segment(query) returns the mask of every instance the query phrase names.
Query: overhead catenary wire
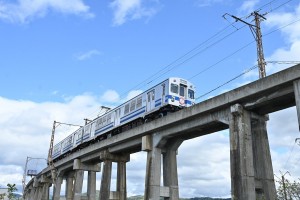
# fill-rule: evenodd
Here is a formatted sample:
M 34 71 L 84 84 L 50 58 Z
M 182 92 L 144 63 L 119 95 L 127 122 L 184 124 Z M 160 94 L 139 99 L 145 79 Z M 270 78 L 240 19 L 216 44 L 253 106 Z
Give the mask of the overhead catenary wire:
M 192 79 L 198 76 L 204 72 L 210 69 L 220 63 L 229 58 L 240 51 L 247 47 L 251 44 L 255 42 L 255 40 L 252 41 L 241 48 L 237 50 L 210 66 L 205 68 L 205 69 L 191 77 L 189 78 Z M 201 98 L 209 94 L 223 86 L 237 79 L 237 78 L 242 76 L 244 74 L 240 74 L 239 76 L 232 79 L 231 79 L 225 83 L 220 86 L 217 87 L 206 93 L 205 94 L 200 96 L 201 97 L 195 98 L 197 99 Z M 298 19 L 286 25 L 280 27 L 265 34 L 262 36 L 268 36 L 273 33 L 277 31 L 300 21 L 300 19 Z M 300 61 L 267 61 L 267 63 L 271 63 L 286 64 L 296 64 L 300 63 Z
M 128 93 L 128 92 L 137 87 L 143 85 L 147 85 L 156 80 L 160 78 L 164 75 L 168 73 L 177 67 L 184 64 L 198 55 L 204 52 L 218 43 L 222 41 L 228 37 L 232 35 L 239 30 L 247 26 L 245 24 L 242 28 L 238 28 L 232 25 L 236 22 L 233 22 L 223 29 L 215 34 L 211 37 L 191 50 L 186 53 L 185 54 L 174 61 L 148 78 L 144 81 L 132 88 L 130 90 L 123 94 L 121 96 Z M 192 53 L 196 50 L 201 46 L 209 41 L 230 27 L 231 26 L 232 26 L 236 28 L 236 30 L 225 36 L 207 47 L 203 49 L 199 52 L 195 53 L 189 57 L 177 64 L 175 64 L 183 58 Z M 272 9 L 268 12 L 266 13 L 270 13 L 278 9 L 283 6 L 292 1 L 293 0 L 289 0 L 285 2 L 276 7 L 277 8 Z M 278 0 L 274 0 L 268 3 L 255 10 L 260 10 L 268 5 L 272 4 L 273 3 Z M 160 74 L 157 78 L 152 78 L 159 74 Z M 203 72 L 208 71 L 206 70 L 202 70 Z M 176 65 L 172 67 L 171 68 L 172 65 Z M 164 72 L 163 73 L 164 70 L 168 70 Z M 137 89 L 141 89 L 141 86 L 140 88 Z
M 202 51 L 194 54 L 188 58 L 177 64 L 176 63 L 185 57 L 197 50 L 202 46 L 226 30 L 231 26 L 235 27 L 237 29 L 233 33 L 245 27 L 244 25 L 242 28 L 237 28 L 232 25 L 236 22 L 232 22 L 227 26 L 216 33 L 203 42 L 197 45 L 186 53 L 179 57 L 163 68 L 147 78 L 129 90 L 125 92 L 120 95 L 121 97 L 125 95 L 130 91 L 134 89 L 141 89 L 140 85 L 141 86 L 147 85 L 156 80 L 160 78 L 164 75 L 171 71 L 176 67 L 180 66 L 206 50 L 225 39 L 232 34 L 230 34 L 227 36 L 223 37 L 223 38 L 212 45 L 210 45 Z M 289 0 L 270 10 L 268 13 L 272 12 L 292 1 L 293 0 Z M 256 10 L 260 10 L 269 5 L 279 0 L 273 0 L 269 2 L 256 9 Z M 157 77 L 153 79 L 151 79 L 159 74 L 162 74 Z M 173 65 L 176 65 L 170 69 L 167 69 Z
M 235 80 L 244 75 L 257 68 L 258 66 L 259 65 L 255 65 L 253 66 L 242 73 L 229 80 L 213 89 L 201 95 L 200 96 L 195 98 L 195 100 L 198 100 L 203 97 L 206 96 L 211 93 L 222 87 Z
M 167 69 L 175 64 L 176 67 L 186 62 L 187 60 L 185 60 L 179 64 L 176 64 L 176 63 L 184 58 L 189 55 L 193 53 L 201 47 L 208 43 L 215 38 L 225 31 L 235 23 L 235 22 L 232 23 L 211 36 L 209 38 L 197 45 L 193 48 L 167 65 L 160 70 L 150 76 L 143 81 L 133 87 L 120 95 L 121 97 L 125 95 L 129 92 L 134 89 L 141 89 L 140 85 L 141 86 L 147 85 L 156 80 L 170 71 L 175 68 Z M 206 50 L 220 42 L 224 39 L 231 35 L 233 33 L 231 33 L 229 34 L 211 45 L 207 46 L 209 47 L 203 48 Z M 196 55 L 193 55 L 187 59 L 189 60 L 199 54 L 198 52 Z M 158 77 L 154 78 L 156 76 L 160 74 L 162 73 L 163 74 Z M 167 72 L 163 72 L 166 70 L 167 70 Z
M 291 155 L 295 147 L 296 143 L 296 141 L 295 141 L 289 153 L 289 155 L 285 163 L 284 168 L 285 170 L 286 168 L 288 163 L 291 157 Z
M 228 34 L 224 37 L 204 48 L 200 51 L 198 51 L 200 47 L 201 47 L 208 43 L 224 32 L 236 22 L 233 22 L 216 33 L 190 50 L 167 65 L 138 84 L 127 91 L 121 94 L 120 97 L 124 97 L 129 92 L 135 89 L 140 89 L 144 86 L 149 84 L 154 81 L 160 78 L 164 75 L 168 73 L 177 67 L 185 63 L 214 46 L 228 37 L 245 27 L 245 26 L 238 28 L 234 31 Z M 194 76 L 196 76 L 205 72 L 209 69 L 215 66 L 225 60 L 227 59 L 225 58 L 223 59 L 222 59 L 216 63 L 204 69 L 196 75 Z M 292 1 L 293 0 L 289 0 L 273 9 L 271 9 L 268 13 L 272 12 Z M 256 10 L 258 10 L 262 9 L 271 4 L 277 1 L 278 0 L 274 0 L 265 4 Z M 244 50 L 245 47 L 240 48 Z M 179 64 L 178 61 L 182 61 Z M 95 113 L 99 110 L 96 111 L 92 113 Z M 292 24 L 291 22 L 289 25 Z M 272 31 L 275 32 L 276 30 Z M 266 36 L 267 34 L 263 35 Z M 253 43 L 254 41 L 250 42 Z M 247 44 L 246 46 L 250 45 Z M 185 57 L 189 56 L 188 58 Z M 186 58 L 185 60 L 182 59 Z M 278 30 L 280 29 L 279 27 Z M 272 33 L 267 33 L 270 34 Z

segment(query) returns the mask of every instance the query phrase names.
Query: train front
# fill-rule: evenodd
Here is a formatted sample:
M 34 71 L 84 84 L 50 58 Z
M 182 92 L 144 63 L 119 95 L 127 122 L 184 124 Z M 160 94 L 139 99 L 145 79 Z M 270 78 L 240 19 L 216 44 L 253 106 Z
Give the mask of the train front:
M 166 103 L 179 107 L 187 107 L 191 106 L 195 104 L 195 86 L 191 83 L 188 81 L 181 78 L 170 78 L 169 81 L 169 94 L 167 100 L 168 102 Z

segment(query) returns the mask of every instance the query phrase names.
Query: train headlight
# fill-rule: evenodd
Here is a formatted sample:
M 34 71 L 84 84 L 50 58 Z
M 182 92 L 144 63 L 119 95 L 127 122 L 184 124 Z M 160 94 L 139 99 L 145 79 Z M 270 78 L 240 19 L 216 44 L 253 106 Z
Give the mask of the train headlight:
M 172 95 L 171 101 L 174 102 L 175 101 L 175 97 L 173 96 Z

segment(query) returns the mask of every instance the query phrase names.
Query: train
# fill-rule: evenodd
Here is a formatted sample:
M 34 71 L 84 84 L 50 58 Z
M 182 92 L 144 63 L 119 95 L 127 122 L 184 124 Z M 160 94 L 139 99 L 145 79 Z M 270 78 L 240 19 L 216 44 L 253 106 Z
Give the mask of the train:
M 126 131 L 130 129 L 156 119 L 164 116 L 171 112 L 174 112 L 186 107 L 189 107 L 195 104 L 195 86 L 190 82 L 184 79 L 176 77 L 171 77 L 140 94 L 120 105 L 112 109 L 107 110 L 103 115 L 99 116 L 93 120 L 86 121 L 86 124 L 78 129 L 54 146 L 52 153 L 53 163 L 73 152 L 95 143 Z

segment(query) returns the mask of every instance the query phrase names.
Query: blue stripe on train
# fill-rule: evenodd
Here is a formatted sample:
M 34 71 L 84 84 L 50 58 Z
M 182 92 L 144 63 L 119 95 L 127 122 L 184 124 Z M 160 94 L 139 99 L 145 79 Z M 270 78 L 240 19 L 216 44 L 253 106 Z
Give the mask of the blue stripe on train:
M 140 108 L 139 110 L 137 110 L 134 112 L 130 114 L 123 117 L 121 117 L 121 123 L 122 123 L 131 119 L 134 117 L 135 117 L 145 112 L 146 112 L 145 107 Z
M 113 123 L 111 123 L 107 125 L 102 128 L 101 128 L 97 130 L 96 129 L 95 135 L 97 135 L 104 131 L 105 131 L 113 127 Z

